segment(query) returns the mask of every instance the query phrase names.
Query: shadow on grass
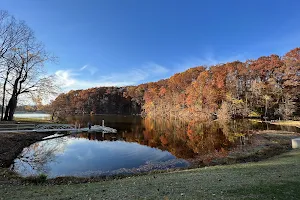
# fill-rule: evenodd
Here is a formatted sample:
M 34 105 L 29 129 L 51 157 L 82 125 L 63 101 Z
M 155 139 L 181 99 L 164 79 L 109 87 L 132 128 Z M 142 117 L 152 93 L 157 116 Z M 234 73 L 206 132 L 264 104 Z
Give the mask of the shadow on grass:
M 300 196 L 300 191 L 299 187 L 300 181 L 299 182 L 295 181 L 284 181 L 286 182 L 268 183 L 269 184 L 263 183 L 259 184 L 255 186 L 247 186 L 232 190 L 227 190 L 227 193 L 228 197 L 233 196 L 231 197 L 235 197 L 238 196 L 240 200 L 241 199 L 282 199 L 286 200 L 287 199 L 291 200 L 296 199 L 298 200 Z

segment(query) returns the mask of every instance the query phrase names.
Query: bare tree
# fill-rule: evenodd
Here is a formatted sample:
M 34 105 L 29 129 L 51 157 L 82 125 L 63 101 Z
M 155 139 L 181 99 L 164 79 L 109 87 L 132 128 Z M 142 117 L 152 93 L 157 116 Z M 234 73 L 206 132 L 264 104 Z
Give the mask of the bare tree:
M 1 120 L 13 120 L 13 116 L 17 105 L 19 96 L 21 95 L 29 97 L 33 97 L 37 95 L 41 97 L 45 96 L 52 92 L 57 88 L 54 83 L 54 76 L 47 76 L 44 70 L 44 64 L 48 61 L 53 61 L 54 57 L 49 54 L 45 49 L 44 45 L 37 41 L 32 30 L 22 21 L 18 21 L 4 11 L 0 11 L 0 63 L 1 67 L 0 76 L 3 82 Z M 4 105 L 7 98 L 7 93 L 9 96 L 9 100 L 5 110 L 5 114 L 3 118 Z

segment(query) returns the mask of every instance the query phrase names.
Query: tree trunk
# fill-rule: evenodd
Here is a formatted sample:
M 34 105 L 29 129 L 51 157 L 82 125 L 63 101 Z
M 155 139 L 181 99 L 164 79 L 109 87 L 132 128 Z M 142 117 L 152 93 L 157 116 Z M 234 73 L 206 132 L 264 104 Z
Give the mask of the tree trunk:
M 266 98 L 265 107 L 265 117 L 267 117 L 268 104 L 268 100 Z
M 1 115 L 1 121 L 3 121 L 4 110 L 5 96 L 6 81 L 6 79 L 3 86 L 2 102 Z
M 5 98 L 6 90 L 6 86 L 8 78 L 9 72 L 10 71 L 7 71 L 5 80 L 3 86 L 2 102 L 1 115 L 1 121 L 3 121 L 4 117 L 3 119 L 4 111 Z
M 51 120 L 54 121 L 55 113 L 55 111 L 52 112 Z
M 19 75 L 14 82 L 12 95 L 6 108 L 4 119 L 6 121 L 11 121 L 13 120 L 13 116 L 17 105 L 17 98 L 20 93 L 21 86 L 23 82 L 24 79 L 20 81 L 24 68 L 24 64 L 22 64 L 22 68 L 20 72 L 19 71 Z M 18 90 L 18 84 L 20 84 L 20 88 Z
M 13 119 L 13 118 L 17 104 L 17 98 L 13 95 L 9 101 L 8 106 L 7 104 L 4 118 L 5 121 L 12 121 Z

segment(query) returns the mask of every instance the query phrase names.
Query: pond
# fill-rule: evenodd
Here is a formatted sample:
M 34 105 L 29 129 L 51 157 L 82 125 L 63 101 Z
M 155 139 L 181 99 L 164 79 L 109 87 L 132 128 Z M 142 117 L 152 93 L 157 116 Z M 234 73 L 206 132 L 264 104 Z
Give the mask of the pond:
M 15 162 L 12 168 L 24 176 L 37 175 L 42 173 L 46 174 L 50 177 L 67 176 L 81 176 L 79 177 L 98 175 L 110 175 L 125 174 L 137 172 L 144 172 L 156 169 L 165 169 L 175 167 L 184 167 L 188 165 L 186 161 L 177 159 L 171 153 L 154 148 L 152 148 L 135 143 L 122 141 L 105 141 L 89 140 L 84 137 L 89 135 L 79 134 L 75 137 L 71 136 L 59 138 L 38 142 L 25 149 L 19 158 L 15 160 Z M 95 138 L 97 133 L 93 133 L 91 137 Z
M 154 119 L 144 119 L 139 116 L 97 115 L 87 115 L 83 116 L 71 116 L 67 118 L 68 123 L 79 124 L 83 127 L 89 122 L 93 124 L 101 124 L 104 119 L 105 125 L 119 130 L 117 134 L 105 134 L 104 137 L 98 133 L 81 133 L 42 141 L 35 143 L 24 149 L 22 153 L 15 159 L 11 169 L 24 176 L 38 175 L 42 173 L 48 175 L 48 177 L 71 176 L 83 177 L 109 175 L 128 174 L 146 172 L 154 170 L 164 170 L 172 168 L 180 168 L 189 167 L 191 159 L 200 158 L 203 162 L 213 160 L 214 158 L 225 157 L 231 152 L 238 148 L 243 148 L 251 144 L 251 133 L 255 130 L 280 130 L 295 131 L 299 132 L 299 129 L 292 127 L 283 127 L 272 125 L 252 122 L 248 120 L 238 121 L 233 121 L 227 124 L 222 124 L 215 122 L 200 123 L 196 121 L 191 121 L 187 123 L 178 120 Z

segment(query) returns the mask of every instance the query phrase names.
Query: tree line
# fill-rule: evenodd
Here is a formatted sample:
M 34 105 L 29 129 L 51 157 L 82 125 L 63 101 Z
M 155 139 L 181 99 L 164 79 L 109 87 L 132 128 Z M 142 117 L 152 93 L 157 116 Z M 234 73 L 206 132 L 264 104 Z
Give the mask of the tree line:
M 135 114 L 141 114 L 154 117 L 161 116 L 163 117 L 168 116 L 173 117 L 205 119 L 218 118 L 224 120 L 232 118 L 259 117 L 266 119 L 291 119 L 300 116 L 300 48 L 295 48 L 287 53 L 283 56 L 274 55 L 264 56 L 254 60 L 248 60 L 244 62 L 238 61 L 230 62 L 207 67 L 201 66 L 189 69 L 183 73 L 178 73 L 167 79 L 135 86 L 131 86 L 119 88 L 106 88 L 102 87 L 85 90 L 71 91 L 65 94 L 61 94 L 51 105 L 56 110 L 62 110 L 68 115 L 80 110 L 86 113 L 94 112 L 100 114 L 104 113 Z
M 1 112 L 0 116 L 1 120 L 6 120 L 10 121 L 12 120 L 19 101 L 38 101 L 56 90 L 56 88 L 53 76 L 46 75 L 44 67 L 44 64 L 49 61 L 53 61 L 54 57 L 50 53 L 46 51 L 44 45 L 37 40 L 32 29 L 23 21 L 17 19 L 6 11 L 0 10 L 0 84 Z
M 63 93 L 58 96 L 51 104 L 44 107 L 44 110 L 51 112 L 53 120 L 56 116 L 57 117 L 63 120 L 65 116 L 69 115 L 82 114 L 125 114 L 129 115 L 134 114 L 141 114 L 141 105 L 128 96 L 124 96 L 124 92 L 126 91 L 126 88 L 114 87 L 100 87 L 83 90 L 72 90 L 65 94 Z

